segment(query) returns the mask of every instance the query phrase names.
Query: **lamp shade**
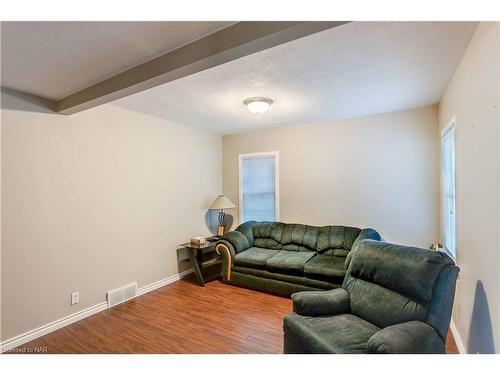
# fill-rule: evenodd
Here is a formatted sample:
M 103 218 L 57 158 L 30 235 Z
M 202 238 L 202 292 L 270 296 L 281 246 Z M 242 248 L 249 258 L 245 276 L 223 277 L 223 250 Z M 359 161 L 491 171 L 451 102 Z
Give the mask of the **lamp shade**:
M 219 195 L 211 205 L 209 208 L 210 210 L 235 208 L 236 207 L 228 198 L 223 195 Z

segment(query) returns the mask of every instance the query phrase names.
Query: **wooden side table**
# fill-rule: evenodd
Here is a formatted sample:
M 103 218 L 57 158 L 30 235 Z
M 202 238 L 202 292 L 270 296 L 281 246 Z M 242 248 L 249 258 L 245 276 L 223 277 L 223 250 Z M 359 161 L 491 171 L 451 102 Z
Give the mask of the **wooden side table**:
M 208 241 L 204 244 L 199 246 L 188 243 L 181 245 L 187 248 L 197 281 L 200 286 L 205 286 L 206 276 L 204 278 L 203 272 L 205 269 L 203 266 L 203 255 L 210 253 L 215 252 L 215 248 L 216 242 L 208 242 Z M 206 267 L 207 268 L 217 264 L 221 263 L 220 259 Z

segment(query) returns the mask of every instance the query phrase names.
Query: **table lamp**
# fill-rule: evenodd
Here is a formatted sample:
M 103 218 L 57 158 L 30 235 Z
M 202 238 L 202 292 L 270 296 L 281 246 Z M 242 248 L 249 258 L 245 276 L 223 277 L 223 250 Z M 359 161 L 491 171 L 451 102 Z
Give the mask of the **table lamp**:
M 224 221 L 225 217 L 225 214 L 224 209 L 234 208 L 236 207 L 228 198 L 223 195 L 219 195 L 211 205 L 208 210 L 219 210 L 218 221 L 219 221 L 219 225 L 217 231 L 217 236 L 222 236 L 224 235 L 225 227 Z

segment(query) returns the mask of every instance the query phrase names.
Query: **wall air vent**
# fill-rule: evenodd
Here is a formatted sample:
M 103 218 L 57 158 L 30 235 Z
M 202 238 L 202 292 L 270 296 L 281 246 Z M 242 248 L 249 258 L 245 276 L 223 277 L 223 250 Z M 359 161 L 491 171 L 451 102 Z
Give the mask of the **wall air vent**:
M 134 298 L 137 294 L 137 283 L 136 282 L 129 284 L 122 287 L 111 290 L 107 292 L 107 298 L 108 308 L 115 306 L 130 299 Z

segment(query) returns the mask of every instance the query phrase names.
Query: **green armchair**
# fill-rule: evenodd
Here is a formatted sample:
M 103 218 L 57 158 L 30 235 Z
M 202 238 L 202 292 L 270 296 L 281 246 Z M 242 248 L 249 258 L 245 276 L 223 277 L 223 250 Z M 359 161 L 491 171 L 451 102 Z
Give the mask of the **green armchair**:
M 397 245 L 377 241 L 365 240 L 359 242 L 351 252 L 347 260 L 349 264 L 342 288 L 326 291 L 300 292 L 292 295 L 294 313 L 286 316 L 284 320 L 284 353 L 445 353 L 445 343 L 450 321 L 455 289 L 456 279 L 459 271 L 452 259 L 442 252 Z

